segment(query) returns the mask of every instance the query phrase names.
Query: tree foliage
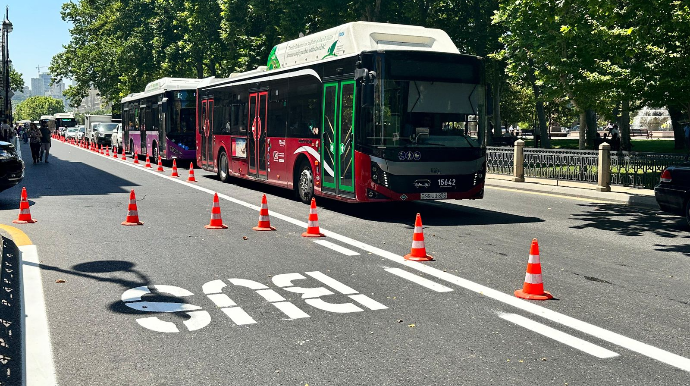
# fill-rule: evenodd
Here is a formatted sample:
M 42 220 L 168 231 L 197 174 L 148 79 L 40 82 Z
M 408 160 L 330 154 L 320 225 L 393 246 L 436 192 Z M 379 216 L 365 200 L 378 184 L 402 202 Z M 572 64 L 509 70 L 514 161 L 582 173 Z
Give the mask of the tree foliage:
M 56 113 L 61 113 L 65 111 L 63 102 L 61 100 L 44 96 L 33 96 L 18 104 L 15 109 L 16 120 L 28 120 L 35 121 L 39 120 L 42 115 L 52 115 Z
M 23 91 L 25 84 L 23 79 L 23 75 L 15 70 L 13 66 L 10 66 L 9 74 L 10 78 L 10 89 L 15 92 L 23 92 Z

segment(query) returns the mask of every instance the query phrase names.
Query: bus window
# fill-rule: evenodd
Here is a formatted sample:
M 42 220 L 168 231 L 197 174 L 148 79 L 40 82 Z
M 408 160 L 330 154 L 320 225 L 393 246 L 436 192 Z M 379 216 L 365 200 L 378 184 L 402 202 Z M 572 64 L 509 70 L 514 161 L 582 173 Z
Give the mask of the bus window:
M 318 138 L 320 134 L 319 130 L 321 115 L 321 86 L 318 80 L 308 77 L 302 77 L 290 81 L 290 98 L 288 120 L 287 137 L 308 138 Z

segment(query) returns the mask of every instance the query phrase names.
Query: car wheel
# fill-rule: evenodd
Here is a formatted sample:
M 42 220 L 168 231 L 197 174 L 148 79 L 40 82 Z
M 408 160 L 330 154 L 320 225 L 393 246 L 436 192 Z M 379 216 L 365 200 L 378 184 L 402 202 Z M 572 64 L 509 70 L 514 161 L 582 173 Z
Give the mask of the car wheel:
M 314 187 L 313 176 L 311 167 L 308 162 L 303 162 L 300 166 L 299 173 L 294 184 L 296 193 L 298 198 L 304 203 L 309 204 L 314 194 Z
M 227 155 L 224 151 L 221 151 L 218 158 L 218 177 L 220 181 L 225 183 L 229 181 L 229 167 Z

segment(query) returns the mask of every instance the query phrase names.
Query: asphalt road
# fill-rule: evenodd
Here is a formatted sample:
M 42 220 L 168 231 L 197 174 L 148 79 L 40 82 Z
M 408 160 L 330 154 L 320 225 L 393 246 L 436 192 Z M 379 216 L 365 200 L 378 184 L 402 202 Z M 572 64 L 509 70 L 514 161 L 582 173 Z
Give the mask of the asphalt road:
M 37 246 L 57 381 L 63 385 L 469 385 L 595 384 L 684 385 L 690 383 L 690 336 L 688 322 L 690 242 L 684 220 L 649 210 L 567 197 L 488 188 L 484 200 L 373 205 L 350 205 L 317 198 L 319 222 L 329 246 L 301 237 L 310 209 L 284 190 L 244 181 L 223 184 L 212 175 L 196 169 L 197 184 L 171 180 L 169 167 L 162 174 L 93 153 L 54 141 L 50 164 L 31 165 L 28 145 L 23 152 L 27 164 L 25 180 L 35 224 L 17 225 Z M 545 289 L 557 299 L 542 302 L 517 300 L 512 293 L 522 287 L 532 238 L 538 238 Z M 401 257 L 410 251 L 415 214 L 421 212 L 427 249 L 436 261 L 407 264 Z M 0 223 L 9 224 L 17 217 L 21 185 L 0 194 Z M 266 193 L 274 232 L 254 232 L 262 193 Z M 123 227 L 131 188 L 136 192 L 141 227 Z M 225 230 L 208 230 L 213 192 L 218 192 Z

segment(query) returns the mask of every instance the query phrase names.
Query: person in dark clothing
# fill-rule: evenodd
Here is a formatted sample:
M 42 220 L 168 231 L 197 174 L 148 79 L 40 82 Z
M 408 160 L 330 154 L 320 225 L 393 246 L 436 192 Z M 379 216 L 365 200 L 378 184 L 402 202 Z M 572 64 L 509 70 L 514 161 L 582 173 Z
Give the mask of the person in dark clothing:
M 41 133 L 37 126 L 33 123 L 31 123 L 27 134 L 28 134 L 33 161 L 34 164 L 38 163 L 40 159 L 41 137 Z
M 49 152 L 51 145 L 51 133 L 49 128 L 48 128 L 46 123 L 42 121 L 40 130 L 41 134 L 41 149 L 45 156 L 45 163 L 49 162 L 48 160 Z M 39 158 L 39 162 L 41 161 Z

